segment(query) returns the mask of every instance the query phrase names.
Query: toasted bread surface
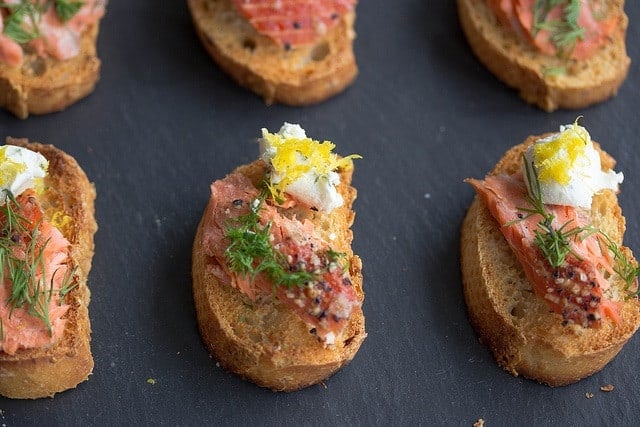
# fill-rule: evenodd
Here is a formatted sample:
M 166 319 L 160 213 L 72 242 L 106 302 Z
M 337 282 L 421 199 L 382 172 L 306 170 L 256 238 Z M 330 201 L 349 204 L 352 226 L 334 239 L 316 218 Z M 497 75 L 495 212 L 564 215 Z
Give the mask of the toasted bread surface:
M 99 23 L 95 23 L 82 33 L 81 40 L 81 54 L 67 60 L 58 60 L 50 57 L 46 58 L 39 57 L 34 53 L 26 54 L 22 67 L 10 67 L 0 62 L 0 106 L 8 110 L 20 118 L 25 119 L 30 114 L 44 114 L 62 110 L 91 93 L 94 89 L 99 77 L 101 63 L 97 56 L 96 49 L 96 41 L 99 30 Z
M 606 7 L 610 10 L 620 10 L 620 18 L 615 31 L 607 44 L 598 49 L 594 55 L 587 60 L 575 60 L 546 55 L 539 52 L 530 43 L 515 35 L 511 29 L 502 26 L 487 4 L 487 0 L 458 0 L 459 19 L 471 49 L 482 63 L 500 80 L 509 86 L 516 89 L 527 103 L 534 104 L 546 111 L 551 111 L 561 108 L 573 109 L 586 107 L 605 100 L 615 95 L 625 79 L 629 70 L 630 60 L 626 52 L 625 38 L 628 20 L 623 10 L 624 0 L 606 0 Z M 559 69 L 565 70 L 558 74 L 550 71 Z
M 483 343 L 489 347 L 499 365 L 514 375 L 520 375 L 554 386 L 566 385 L 599 371 L 612 359 L 640 326 L 640 303 L 637 298 L 624 299 L 624 290 L 617 288 L 618 299 L 622 304 L 619 323 L 606 319 L 599 328 L 585 328 L 575 325 L 562 326 L 562 317 L 550 311 L 544 300 L 533 293 L 532 287 L 516 257 L 507 243 L 496 221 L 480 198 L 476 196 L 467 213 L 461 229 L 461 260 L 464 294 L 470 320 Z M 606 190 L 594 197 L 591 210 L 593 225 L 599 228 L 621 246 L 625 223 L 614 192 Z M 514 173 L 520 171 L 523 152 L 540 137 L 531 135 L 524 143 L 510 149 L 498 163 L 491 174 Z M 615 163 L 608 154 L 600 150 L 603 169 L 612 169 Z M 632 257 L 631 250 L 623 248 L 628 257 Z
M 320 102 L 342 91 L 353 82 L 358 72 L 352 45 L 355 33 L 353 28 L 355 13 L 348 13 L 340 17 L 340 23 L 315 44 L 286 50 L 266 36 L 260 34 L 238 13 L 230 0 L 187 0 L 195 27 L 204 47 L 221 68 L 242 86 L 247 88 L 262 96 L 267 104 L 278 103 L 293 105 L 304 105 Z
M 40 153 L 49 161 L 49 172 L 45 180 L 46 189 L 43 197 L 39 199 L 46 216 L 48 211 L 62 211 L 73 219 L 62 231 L 64 236 L 70 243 L 70 269 L 77 267 L 71 284 L 76 285 L 65 297 L 65 303 L 71 305 L 66 315 L 67 321 L 62 339 L 50 347 L 34 349 L 21 349 L 11 356 L 0 350 L 0 395 L 12 398 L 29 399 L 52 396 L 56 393 L 75 387 L 81 382 L 86 380 L 91 373 L 94 365 L 90 347 L 90 322 L 88 312 L 90 292 L 86 282 L 91 266 L 94 249 L 93 237 L 97 229 L 94 213 L 95 190 L 84 172 L 72 157 L 51 145 L 36 143 L 30 143 L 25 139 L 6 138 L 8 144 L 21 146 Z
M 216 261 L 205 253 L 202 242 L 204 221 L 200 221 L 193 247 L 193 291 L 200 332 L 209 351 L 224 369 L 235 373 L 261 386 L 278 391 L 293 391 L 322 381 L 352 360 L 366 336 L 363 314 L 361 308 L 354 310 L 345 329 L 336 339 L 334 345 L 326 346 L 310 333 L 310 327 L 275 298 L 265 297 L 252 300 L 227 283 L 222 283 L 212 274 L 207 265 Z M 350 227 L 355 217 L 351 207 L 356 196 L 356 190 L 350 186 L 351 171 L 342 171 L 339 190 L 344 199 L 345 204 L 326 215 L 306 208 L 296 208 L 295 213 L 300 220 L 305 219 L 311 220 L 324 239 L 329 239 L 329 235 L 334 234 L 335 239 L 331 240 L 333 250 L 345 253 L 349 264 L 349 275 L 355 291 L 360 299 L 364 298 L 362 286 L 361 260 L 351 249 L 352 234 Z M 260 160 L 235 170 L 250 178 L 256 186 L 266 175 L 266 165 Z

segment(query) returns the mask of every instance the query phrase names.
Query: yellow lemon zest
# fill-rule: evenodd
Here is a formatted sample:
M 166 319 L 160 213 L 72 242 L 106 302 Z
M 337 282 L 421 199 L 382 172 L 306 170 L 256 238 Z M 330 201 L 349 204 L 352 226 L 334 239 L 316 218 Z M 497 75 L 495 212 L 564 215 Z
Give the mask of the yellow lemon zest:
M 536 143 L 533 148 L 534 158 L 534 164 L 538 172 L 538 178 L 542 183 L 556 182 L 562 185 L 567 185 L 570 181 L 569 171 L 573 168 L 576 160 L 585 155 L 585 151 L 588 141 L 588 133 L 584 127 L 577 125 L 577 119 L 571 128 L 567 128 L 554 139 L 548 142 Z
M 336 146 L 329 141 L 320 142 L 309 138 L 286 138 L 278 134 L 263 132 L 263 137 L 275 152 L 271 162 L 274 172 L 282 179 L 277 183 L 270 183 L 269 188 L 274 199 L 280 199 L 287 187 L 305 174 L 313 171 L 319 178 L 326 178 L 329 173 L 338 169 L 350 169 L 353 165 L 352 160 L 361 158 L 361 155 L 353 154 L 341 158 L 332 151 Z
M 46 189 L 45 182 L 44 178 L 41 178 L 38 177 L 34 178 L 34 189 L 38 195 L 42 195 L 45 193 Z
M 23 172 L 27 169 L 26 163 L 21 163 L 10 159 L 6 156 L 6 152 L 7 146 L 2 146 L 0 149 L 0 186 L 5 187 L 9 187 L 15 180 L 18 175 Z
M 59 230 L 66 236 L 69 236 L 69 229 L 73 223 L 73 218 L 62 211 L 54 211 L 51 215 L 49 215 L 50 219 L 50 223 Z

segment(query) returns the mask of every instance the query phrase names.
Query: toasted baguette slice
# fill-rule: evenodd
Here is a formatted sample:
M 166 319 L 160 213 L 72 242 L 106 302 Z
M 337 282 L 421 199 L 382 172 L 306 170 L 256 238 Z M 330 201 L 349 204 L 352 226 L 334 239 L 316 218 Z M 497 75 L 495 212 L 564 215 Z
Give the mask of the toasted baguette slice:
M 521 375 L 552 386 L 566 385 L 599 371 L 612 359 L 640 326 L 640 303 L 637 298 L 626 299 L 623 289 L 614 290 L 622 304 L 619 323 L 615 324 L 609 319 L 603 320 L 601 328 L 585 328 L 575 325 L 562 326 L 562 316 L 551 312 L 543 299 L 536 296 L 520 264 L 507 243 L 496 221 L 480 198 L 476 196 L 467 213 L 461 229 L 461 259 L 464 293 L 470 319 L 482 342 L 490 348 L 498 364 L 515 376 Z M 621 245 L 626 224 L 614 192 L 606 190 L 594 197 L 591 210 L 592 223 L 610 236 L 614 241 Z M 520 171 L 523 152 L 541 136 L 531 136 L 524 143 L 510 149 L 499 162 L 491 174 L 512 174 Z M 613 168 L 615 161 L 594 143 L 600 154 L 603 170 Z M 632 257 L 631 250 L 623 248 L 628 257 Z M 622 286 L 619 282 L 612 285 Z
M 275 298 L 268 297 L 253 301 L 227 283 L 222 283 L 212 275 L 208 265 L 215 261 L 204 252 L 202 243 L 203 233 L 203 220 L 198 227 L 193 247 L 193 291 L 200 332 L 209 351 L 224 369 L 235 373 L 259 385 L 277 391 L 293 391 L 322 381 L 352 360 L 366 336 L 363 314 L 361 308 L 354 310 L 345 329 L 335 340 L 335 344 L 325 347 L 310 331 L 310 327 Z M 334 250 L 345 253 L 349 264 L 349 275 L 355 291 L 360 300 L 364 298 L 362 287 L 361 260 L 351 249 L 352 234 L 350 227 L 356 214 L 350 209 L 356 196 L 356 190 L 350 186 L 352 171 L 342 171 L 339 191 L 344 199 L 344 205 L 327 215 L 305 208 L 296 208 L 296 214 L 299 220 L 310 219 L 326 241 L 330 241 Z M 260 160 L 240 168 L 235 170 L 248 177 L 257 186 L 263 180 L 267 171 L 265 163 Z M 333 240 L 328 239 L 331 234 L 335 235 Z
M 99 22 L 88 28 L 81 36 L 81 51 L 79 55 L 70 59 L 61 61 L 53 58 L 42 58 L 33 53 L 26 54 L 22 67 L 14 68 L 0 62 L 0 106 L 8 110 L 21 119 L 27 118 L 29 114 L 44 114 L 62 110 L 91 93 L 94 89 L 95 85 L 99 78 L 100 64 L 96 51 L 96 41 L 99 30 Z
M 86 282 L 91 266 L 94 249 L 93 237 L 97 229 L 94 213 L 95 190 L 82 169 L 73 158 L 53 146 L 36 143 L 30 143 L 25 139 L 7 138 L 7 143 L 24 147 L 42 154 L 49 162 L 49 172 L 45 180 L 46 192 L 39 200 L 46 216 L 48 210 L 62 211 L 74 220 L 61 231 L 71 244 L 70 249 L 70 270 L 77 268 L 71 284 L 78 285 L 66 295 L 65 303 L 71 305 L 66 315 L 67 321 L 62 339 L 49 348 L 19 350 L 13 356 L 0 351 L 0 394 L 9 398 L 30 399 L 52 396 L 56 393 L 75 387 L 81 382 L 87 380 L 94 366 L 90 348 L 90 322 L 88 312 L 90 292 Z
M 352 46 L 355 35 L 353 27 L 355 14 L 349 13 L 341 16 L 339 24 L 325 35 L 320 41 L 313 45 L 285 50 L 266 36 L 259 34 L 236 10 L 230 0 L 187 0 L 196 30 L 205 48 L 222 69 L 241 85 L 262 96 L 267 104 L 280 103 L 299 106 L 320 102 L 344 90 L 355 78 L 358 71 Z
M 588 60 L 578 61 L 541 54 L 527 42 L 518 37 L 509 29 L 502 26 L 487 4 L 487 0 L 458 0 L 459 16 L 464 33 L 474 53 L 485 66 L 500 80 L 519 91 L 520 96 L 528 103 L 535 105 L 548 112 L 561 108 L 577 109 L 582 108 L 605 100 L 615 95 L 626 77 L 630 64 L 630 60 L 626 53 L 625 38 L 628 20 L 623 11 L 624 0 L 606 0 L 606 7 L 610 10 L 615 9 L 621 12 L 620 22 L 609 43 L 601 48 Z M 555 74 L 548 71 L 564 67 L 565 73 Z

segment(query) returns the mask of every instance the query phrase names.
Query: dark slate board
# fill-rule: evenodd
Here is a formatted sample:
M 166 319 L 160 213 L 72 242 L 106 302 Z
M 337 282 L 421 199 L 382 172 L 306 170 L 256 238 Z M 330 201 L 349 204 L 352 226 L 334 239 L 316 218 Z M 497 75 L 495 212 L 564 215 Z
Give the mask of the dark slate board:
M 627 243 L 640 251 L 640 190 L 640 152 L 638 148 L 640 97 L 640 1 L 627 1 L 626 9 L 631 22 L 627 40 L 633 61 L 629 76 L 616 99 L 588 109 L 549 114 L 524 104 L 515 93 L 498 82 L 472 55 L 458 25 L 455 2 L 440 0 L 363 0 L 358 7 L 356 52 L 361 71 L 357 82 L 343 94 L 320 105 L 303 108 L 265 105 L 258 97 L 237 86 L 216 67 L 199 44 L 184 1 L 110 1 L 98 45 L 103 62 L 102 79 L 93 95 L 64 112 L 21 121 L 0 112 L 0 133 L 54 144 L 75 156 L 98 188 L 96 253 L 90 278 L 95 370 L 89 381 L 52 399 L 19 402 L 0 398 L 0 425 L 205 424 L 470 424 L 483 417 L 489 424 L 632 424 L 640 414 L 638 336 L 602 371 L 574 385 L 555 389 L 509 375 L 498 367 L 469 324 L 462 297 L 459 264 L 459 227 L 473 192 L 462 179 L 483 176 L 508 147 L 531 135 L 550 131 L 582 114 L 584 126 L 619 160 L 617 169 L 625 173 L 621 203 L 628 217 Z M 321 385 L 291 394 L 272 393 L 222 371 L 206 353 L 197 331 L 190 285 L 190 249 L 197 222 L 208 198 L 208 183 L 257 156 L 256 139 L 262 126 L 276 131 L 284 121 L 302 124 L 313 138 L 334 140 L 340 153 L 360 153 L 354 183 L 359 189 L 354 246 L 364 262 L 368 338 L 351 364 Z M 611 394 L 598 391 L 605 383 L 616 386 Z

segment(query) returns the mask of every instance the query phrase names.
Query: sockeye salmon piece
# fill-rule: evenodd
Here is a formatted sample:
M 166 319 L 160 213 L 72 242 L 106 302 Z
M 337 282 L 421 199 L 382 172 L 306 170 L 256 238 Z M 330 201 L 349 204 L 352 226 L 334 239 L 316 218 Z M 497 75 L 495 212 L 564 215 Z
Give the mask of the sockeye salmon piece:
M 95 24 L 101 19 L 105 12 L 106 0 L 84 0 L 82 6 L 76 14 L 67 22 L 61 21 L 52 2 L 47 3 L 39 0 L 45 12 L 36 16 L 38 37 L 28 42 L 28 47 L 42 57 L 52 57 L 58 60 L 65 60 L 77 56 L 81 51 L 80 41 L 82 33 L 91 25 Z M 3 25 L 0 21 L 0 62 L 5 63 L 10 66 L 17 67 L 22 64 L 24 53 L 22 46 L 2 33 Z M 29 15 L 25 14 L 22 25 L 23 29 L 31 31 L 32 21 Z M 9 0 L 4 3 L 17 5 L 21 1 Z M 7 8 L 0 8 L 4 13 L 1 18 L 9 13 Z
M 357 0 L 233 0 L 234 4 L 239 11 L 259 33 L 266 35 L 285 48 L 290 48 L 302 45 L 312 44 L 338 23 L 340 16 L 353 10 Z
M 67 22 L 63 23 L 57 14 L 54 7 L 49 7 L 40 20 L 39 28 L 40 36 L 30 43 L 39 55 L 43 57 L 50 56 L 59 60 L 64 60 L 69 59 L 78 55 L 81 49 L 80 42 L 81 35 L 89 26 L 95 24 L 104 15 L 106 0 L 85 0 L 80 10 Z
M 487 0 L 489 6 L 498 18 L 502 25 L 509 27 L 518 35 L 524 37 L 541 52 L 547 55 L 556 55 L 561 50 L 556 42 L 552 39 L 552 34 L 548 29 L 534 28 L 534 18 L 535 0 Z M 619 23 L 620 15 L 609 16 L 599 20 L 595 18 L 595 14 L 602 14 L 597 3 L 587 0 L 581 0 L 577 22 L 583 32 L 582 36 L 578 37 L 573 46 L 566 46 L 567 52 L 562 53 L 570 58 L 580 60 L 589 58 L 601 46 L 607 43 L 609 38 Z M 560 21 L 563 17 L 563 9 L 567 2 L 562 2 L 549 11 L 545 23 Z
M 252 299 L 262 295 L 272 295 L 295 313 L 310 327 L 312 332 L 327 344 L 331 344 L 333 339 L 346 325 L 353 310 L 361 305 L 348 276 L 343 270 L 339 259 L 331 259 L 328 253 L 329 245 L 316 236 L 313 223 L 286 217 L 275 207 L 263 202 L 260 212 L 260 221 L 263 226 L 269 225 L 272 245 L 282 255 L 290 271 L 306 271 L 316 274 L 314 280 L 299 286 L 275 285 L 263 272 L 253 277 L 238 274 L 230 269 L 224 252 L 229 245 L 225 229 L 235 226 L 234 219 L 248 213 L 251 204 L 259 196 L 259 192 L 243 174 L 234 173 L 221 180 L 214 182 L 211 187 L 211 200 L 204 218 L 204 231 L 203 244 L 205 253 L 216 261 L 209 265 L 211 273 L 224 283 L 229 283 Z
M 516 256 L 533 287 L 535 294 L 544 299 L 552 311 L 561 315 L 565 324 L 572 323 L 587 327 L 599 327 L 602 317 L 608 317 L 617 322 L 619 310 L 618 304 L 605 298 L 602 292 L 610 287 L 604 273 L 613 274 L 612 260 L 607 249 L 603 251 L 597 233 L 570 240 L 573 253 L 566 256 L 565 263 L 556 269 L 550 265 L 535 242 L 535 232 L 541 219 L 540 215 L 533 215 L 527 218 L 521 208 L 531 207 L 526 199 L 527 191 L 522 176 L 498 175 L 486 177 L 484 181 L 472 179 L 467 180 L 474 188 L 497 221 L 506 240 Z M 586 213 L 570 206 L 546 205 L 546 210 L 556 216 L 551 225 L 557 229 L 568 223 L 564 231 L 588 225 L 589 219 Z
M 13 40 L 3 34 L 4 29 L 3 18 L 2 20 L 3 15 L 0 12 L 0 63 L 5 63 L 13 67 L 17 67 L 22 63 L 23 59 L 23 52 L 21 46 Z
M 13 285 L 6 276 L 4 282 L 0 284 L 0 320 L 2 324 L 3 335 L 0 339 L 0 350 L 7 354 L 11 355 L 21 348 L 38 348 L 52 344 L 62 337 L 66 321 L 63 317 L 69 309 L 68 305 L 59 303 L 58 293 L 67 274 L 68 269 L 66 263 L 68 259 L 69 243 L 60 232 L 46 220 L 32 190 L 27 190 L 16 198 L 21 207 L 19 213 L 24 219 L 23 223 L 28 231 L 21 235 L 17 234 L 11 238 L 20 243 L 14 252 L 14 256 L 24 258 L 24 248 L 30 243 L 29 236 L 37 224 L 39 233 L 35 246 L 42 251 L 45 279 L 47 290 L 52 292 L 47 308 L 51 325 L 50 332 L 43 321 L 29 313 L 28 306 L 11 308 L 7 303 L 12 291 Z M 42 271 L 38 269 L 36 274 L 37 278 L 42 278 Z M 0 222 L 6 221 L 4 215 L 0 215 Z

